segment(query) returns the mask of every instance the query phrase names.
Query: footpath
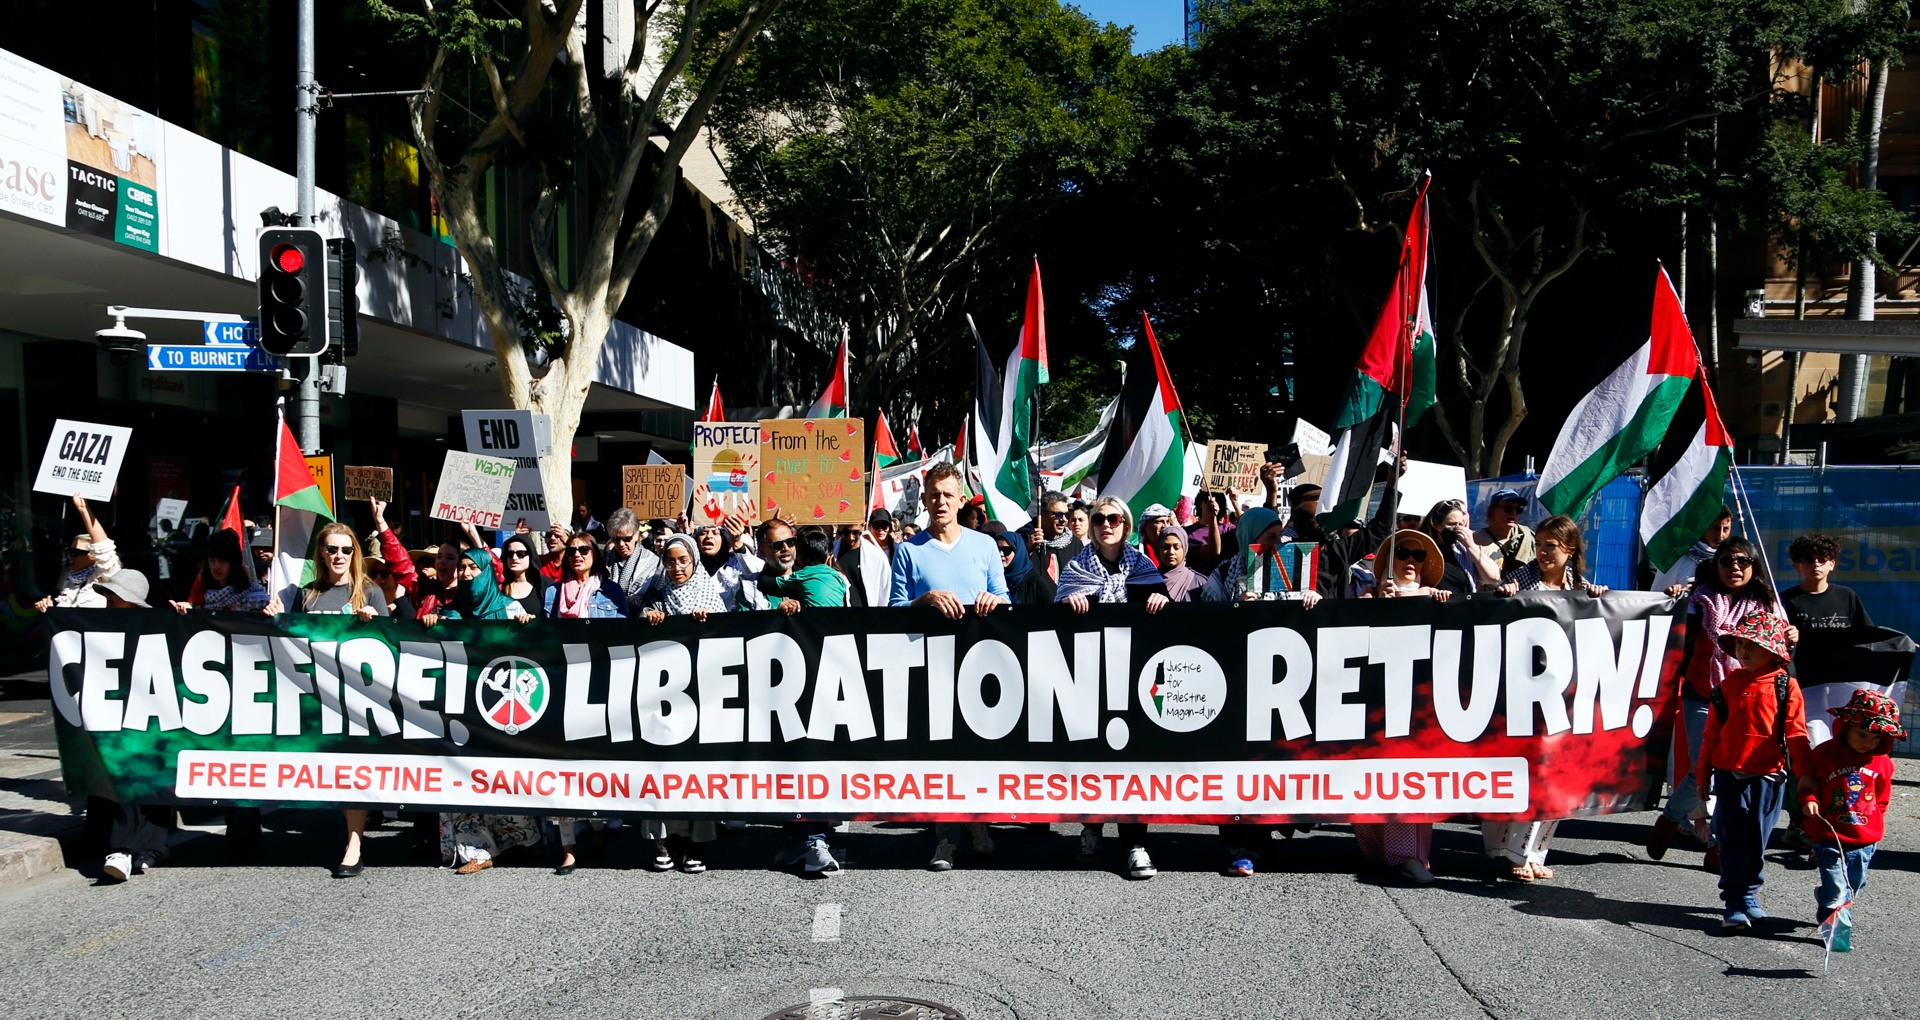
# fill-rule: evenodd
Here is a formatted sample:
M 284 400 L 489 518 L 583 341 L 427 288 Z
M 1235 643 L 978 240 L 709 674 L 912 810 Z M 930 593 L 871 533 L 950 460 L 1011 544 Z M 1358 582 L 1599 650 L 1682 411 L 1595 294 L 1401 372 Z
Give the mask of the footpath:
M 67 867 L 61 841 L 78 842 L 84 826 L 84 798 L 69 798 L 63 784 L 47 695 L 46 674 L 44 670 L 0 676 L 0 892 L 61 872 Z

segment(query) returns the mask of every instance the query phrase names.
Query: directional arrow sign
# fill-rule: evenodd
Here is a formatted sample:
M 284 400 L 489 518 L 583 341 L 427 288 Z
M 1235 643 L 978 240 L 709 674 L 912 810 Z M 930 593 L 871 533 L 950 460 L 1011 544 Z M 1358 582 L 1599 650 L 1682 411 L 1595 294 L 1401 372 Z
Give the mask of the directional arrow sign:
M 148 345 L 148 361 L 150 370 L 177 371 L 278 371 L 277 359 L 257 348 L 227 344 L 205 346 L 183 345 Z
M 257 346 L 259 333 L 257 323 L 244 321 L 203 321 L 203 338 L 207 344 L 228 345 L 244 345 Z

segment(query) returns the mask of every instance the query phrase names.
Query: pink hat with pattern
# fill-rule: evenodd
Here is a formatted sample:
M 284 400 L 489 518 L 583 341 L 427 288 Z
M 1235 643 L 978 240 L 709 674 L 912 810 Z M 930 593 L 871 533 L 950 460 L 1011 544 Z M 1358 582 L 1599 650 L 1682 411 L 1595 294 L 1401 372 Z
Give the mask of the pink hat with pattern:
M 1733 655 L 1732 640 L 1743 638 L 1761 646 L 1775 658 L 1784 662 L 1790 658 L 1787 637 L 1788 626 L 1785 620 L 1775 614 L 1762 610 L 1755 610 L 1748 613 L 1729 631 L 1719 636 L 1718 641 L 1723 651 Z

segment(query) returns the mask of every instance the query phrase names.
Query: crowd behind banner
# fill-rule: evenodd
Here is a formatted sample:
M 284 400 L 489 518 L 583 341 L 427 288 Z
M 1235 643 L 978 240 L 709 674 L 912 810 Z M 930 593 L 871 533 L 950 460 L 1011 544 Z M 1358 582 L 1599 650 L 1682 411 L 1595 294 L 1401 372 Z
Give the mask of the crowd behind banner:
M 1008 604 L 1050 603 L 1067 613 L 1125 613 L 1134 627 L 1178 630 L 1205 608 L 1168 610 L 1180 602 L 1284 602 L 1309 620 L 1324 602 L 1340 602 L 1340 619 L 1369 599 L 1440 607 L 1455 599 L 1492 606 L 1525 592 L 1559 592 L 1562 603 L 1611 598 L 1587 565 L 1587 540 L 1578 522 L 1557 515 L 1526 526 L 1532 503 L 1520 488 L 1502 485 L 1478 506 L 1445 499 L 1418 515 L 1396 515 L 1386 499 L 1366 518 L 1323 527 L 1317 486 L 1284 486 L 1278 464 L 1259 469 L 1264 498 L 1252 506 L 1204 492 L 1191 509 L 1152 506 L 1138 517 L 1118 499 L 1075 500 L 1048 492 L 1031 527 L 1008 532 L 965 494 L 958 471 L 941 463 L 921 480 L 924 530 L 878 509 L 863 523 L 820 528 L 778 518 L 738 532 L 720 523 L 640 519 L 623 507 L 600 518 L 585 504 L 541 534 L 524 527 L 487 536 L 469 525 L 460 540 L 410 548 L 377 499 L 368 505 L 369 531 L 334 522 L 317 533 L 306 583 L 286 597 L 267 592 L 256 574 L 273 537 L 255 524 L 215 534 L 170 594 L 118 559 L 114 543 L 79 496 L 73 502 L 85 532 L 72 539 L 63 585 L 44 605 L 261 615 L 301 633 L 299 618 L 331 617 L 330 628 L 381 627 L 380 617 L 447 629 L 443 646 L 480 626 L 511 629 L 531 620 L 626 620 L 681 628 L 716 622 L 773 636 L 783 626 L 731 614 L 799 614 L 846 607 L 921 607 L 917 620 L 990 618 Z M 1811 704 L 1790 681 L 1797 720 L 1779 709 L 1758 724 L 1788 733 L 1772 763 L 1764 747 L 1726 750 L 1708 704 L 1721 688 L 1754 689 L 1783 662 L 1868 694 L 1900 691 L 1913 651 L 1902 635 L 1873 630 L 1862 602 L 1828 580 L 1840 551 L 1833 541 L 1809 534 L 1789 547 L 1801 583 L 1780 594 L 1755 546 L 1733 532 L 1730 513 L 1702 536 L 1691 564 L 1662 589 L 1688 613 L 1666 667 L 1681 696 L 1650 701 L 1636 737 L 1674 733 L 1667 775 L 1674 792 L 1647 841 L 1655 857 L 1694 837 L 1708 864 L 1740 871 L 1721 883 L 1731 912 L 1758 887 L 1751 833 L 1781 807 L 1789 763 L 1815 804 L 1823 794 L 1809 755 L 1834 718 L 1891 734 L 1898 715 L 1847 713 L 1853 699 L 1821 698 L 1829 712 L 1810 735 Z M 562 875 L 576 869 L 579 836 L 604 837 L 605 812 L 588 803 L 558 811 L 453 811 L 414 818 L 422 848 L 470 875 L 556 831 Z M 1515 881 L 1551 879 L 1546 857 L 1559 817 L 1584 811 L 1534 803 L 1483 825 L 1486 853 Z M 1363 856 L 1416 882 L 1431 882 L 1431 819 L 1368 816 L 1352 824 Z M 687 818 L 651 813 L 635 820 L 652 867 L 704 872 L 720 819 L 689 810 Z M 556 689 L 509 665 L 488 673 L 471 706 L 503 733 L 538 726 Z M 134 875 L 164 855 L 163 815 L 125 799 L 94 805 L 111 821 L 105 874 Z M 1113 843 L 1097 821 L 1083 824 L 1074 843 L 1084 862 L 1120 851 L 1129 878 L 1154 876 L 1147 822 L 1123 810 L 1078 812 L 1123 817 Z M 1275 810 L 1289 821 L 1222 824 L 1226 873 L 1251 876 L 1274 838 L 1315 824 Z M 829 839 L 848 811 L 787 819 L 792 846 L 779 861 L 817 874 L 839 870 Z M 994 852 L 990 825 L 933 812 L 900 812 L 936 820 L 930 869 L 952 869 L 963 847 L 980 856 Z M 1754 795 L 1719 800 L 1730 816 L 1706 825 L 1699 812 L 1703 782 L 1729 788 L 1764 764 Z M 368 810 L 352 808 L 336 876 L 359 875 Z M 229 836 L 242 851 L 258 836 L 257 815 L 231 810 Z M 69 644 L 62 662 L 91 661 L 92 646 Z M 357 642 L 338 632 L 325 655 L 343 655 Z M 1827 631 L 1813 654 L 1795 652 L 1813 630 Z M 82 667 L 75 711 L 85 716 L 87 666 Z M 1807 835 L 1817 855 L 1834 826 Z M 1254 668 L 1245 662 L 1226 674 L 1242 684 Z M 1732 865 L 1715 853 L 1722 843 L 1735 851 Z M 270 750 L 274 729 L 250 749 Z M 1629 796 L 1597 811 L 1638 804 Z M 1375 666 L 1400 653 L 1375 652 Z

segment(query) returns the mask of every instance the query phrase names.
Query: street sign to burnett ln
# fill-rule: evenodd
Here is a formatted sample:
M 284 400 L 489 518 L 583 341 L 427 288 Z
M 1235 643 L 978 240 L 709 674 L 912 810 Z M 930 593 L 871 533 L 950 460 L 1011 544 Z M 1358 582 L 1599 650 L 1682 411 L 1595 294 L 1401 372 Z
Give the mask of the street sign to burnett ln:
M 278 359 L 258 348 L 228 343 L 208 345 L 147 345 L 148 363 L 151 370 L 162 371 L 275 372 L 280 370 Z

